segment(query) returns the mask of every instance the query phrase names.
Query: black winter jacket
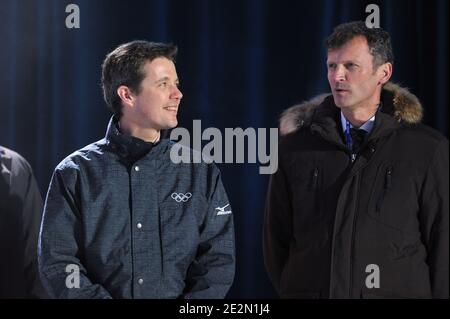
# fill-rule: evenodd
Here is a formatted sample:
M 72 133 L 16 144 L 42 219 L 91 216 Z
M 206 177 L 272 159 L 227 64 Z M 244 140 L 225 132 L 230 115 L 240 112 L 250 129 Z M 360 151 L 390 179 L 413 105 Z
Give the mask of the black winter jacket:
M 340 120 L 340 109 L 335 106 L 331 95 L 320 97 L 289 109 L 282 115 L 278 171 L 271 176 L 266 207 L 264 227 L 264 252 L 266 268 L 274 285 L 281 297 L 290 298 L 449 298 L 449 151 L 448 140 L 436 131 L 420 123 L 422 108 L 416 96 L 389 82 L 382 91 L 382 108 L 376 117 L 374 127 L 353 165 L 343 135 Z M 379 287 L 373 287 L 374 274 L 378 279 Z
M 42 211 L 42 199 L 31 168 L 28 162 L 20 154 L 0 146 L 0 298 L 26 298 L 47 297 L 38 276 L 37 257 L 37 243 Z

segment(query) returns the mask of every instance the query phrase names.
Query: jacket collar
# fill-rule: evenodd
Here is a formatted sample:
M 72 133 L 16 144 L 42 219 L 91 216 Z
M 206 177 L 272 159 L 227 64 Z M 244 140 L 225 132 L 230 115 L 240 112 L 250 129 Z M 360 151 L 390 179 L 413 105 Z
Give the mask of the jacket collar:
M 283 136 L 295 132 L 302 127 L 310 126 L 311 130 L 316 132 L 326 139 L 343 145 L 341 130 L 340 119 L 340 109 L 335 106 L 332 94 L 322 94 L 309 101 L 296 105 L 284 111 L 280 119 L 280 134 Z M 416 96 L 415 96 L 406 89 L 390 82 L 385 85 L 382 91 L 381 98 L 381 110 L 377 113 L 373 130 L 368 139 L 377 139 L 388 134 L 397 128 L 403 123 L 415 124 L 421 121 L 423 112 L 422 107 Z
M 3 180 L 9 184 L 11 174 L 11 170 L 12 158 L 10 154 L 9 155 L 6 148 L 0 147 L 0 175 Z
M 158 144 L 158 143 L 153 144 L 132 136 L 123 133 L 119 131 L 118 125 L 118 121 L 113 115 L 109 122 L 105 138 L 109 147 L 122 158 L 127 158 L 133 162 L 138 159 L 146 155 L 152 148 Z

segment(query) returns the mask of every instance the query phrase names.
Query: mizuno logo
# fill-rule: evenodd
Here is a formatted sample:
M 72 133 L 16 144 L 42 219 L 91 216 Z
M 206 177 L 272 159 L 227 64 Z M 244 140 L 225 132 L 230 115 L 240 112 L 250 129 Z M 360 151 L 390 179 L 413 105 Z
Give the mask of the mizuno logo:
M 223 215 L 230 214 L 233 212 L 230 210 L 225 211 L 225 208 L 229 206 L 229 204 L 226 205 L 222 207 L 219 207 L 215 208 L 217 211 L 217 215 Z
M 171 194 L 171 198 L 175 200 L 175 201 L 180 203 L 181 202 L 186 202 L 192 197 L 192 193 L 188 192 L 184 194 L 182 193 L 173 193 Z

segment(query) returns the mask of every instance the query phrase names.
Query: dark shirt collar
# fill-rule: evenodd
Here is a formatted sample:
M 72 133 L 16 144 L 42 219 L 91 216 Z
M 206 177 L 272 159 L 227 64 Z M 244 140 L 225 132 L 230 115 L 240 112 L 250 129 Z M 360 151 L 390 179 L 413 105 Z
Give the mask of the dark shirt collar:
M 314 112 L 311 122 L 311 130 L 317 133 L 325 139 L 334 143 L 340 144 L 345 147 L 345 137 L 343 133 L 345 129 L 342 125 L 340 115 L 340 109 L 334 103 L 333 96 L 330 94 Z M 386 90 L 383 90 L 381 95 L 380 106 L 376 115 L 374 124 L 369 136 L 368 137 L 369 140 L 377 140 L 389 134 L 400 126 L 400 124 L 393 116 L 394 112 L 392 104 L 393 98 L 387 94 Z

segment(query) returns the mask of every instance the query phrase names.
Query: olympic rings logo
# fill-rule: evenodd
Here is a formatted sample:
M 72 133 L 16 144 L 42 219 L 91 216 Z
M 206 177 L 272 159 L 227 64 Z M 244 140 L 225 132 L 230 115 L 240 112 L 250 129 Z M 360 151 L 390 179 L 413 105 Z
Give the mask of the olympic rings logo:
M 184 194 L 182 193 L 173 193 L 171 194 L 171 198 L 175 200 L 175 201 L 179 203 L 182 202 L 186 202 L 192 197 L 192 193 L 188 192 Z

